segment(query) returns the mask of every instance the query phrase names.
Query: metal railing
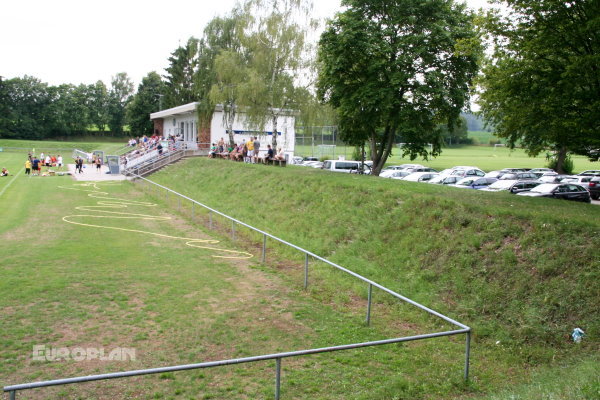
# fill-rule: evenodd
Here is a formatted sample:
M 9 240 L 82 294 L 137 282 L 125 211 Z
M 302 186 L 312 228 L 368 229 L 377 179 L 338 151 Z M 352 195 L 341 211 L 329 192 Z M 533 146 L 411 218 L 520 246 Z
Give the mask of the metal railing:
M 156 171 L 166 165 L 170 164 L 179 160 L 185 156 L 185 150 L 175 150 L 166 152 L 161 155 L 156 154 L 155 157 L 149 159 L 139 164 L 130 167 L 126 167 L 122 170 L 122 174 L 126 176 L 143 176 Z
M 191 218 L 194 219 L 196 205 L 208 211 L 209 228 L 213 228 L 213 213 L 231 221 L 232 238 L 235 239 L 236 225 L 245 227 L 263 236 L 261 260 L 266 263 L 267 243 L 268 238 L 297 250 L 305 255 L 304 260 L 304 288 L 308 288 L 309 266 L 309 258 L 320 261 L 367 284 L 368 293 L 365 323 L 370 326 L 371 317 L 372 289 L 376 288 L 396 298 L 412 305 L 459 328 L 455 330 L 438 332 L 373 341 L 310 349 L 207 362 L 121 372 L 45 381 L 6 386 L 2 389 L 10 394 L 10 399 L 15 400 L 17 391 L 35 388 L 128 377 L 213 367 L 270 360 L 275 360 L 275 399 L 279 400 L 281 393 L 281 359 L 286 358 L 374 346 L 428 339 L 465 334 L 465 352 L 463 376 L 466 382 L 469 378 L 469 369 L 471 328 L 457 321 L 387 288 L 373 281 L 307 250 L 227 215 L 175 191 L 141 176 L 137 174 L 136 178 L 148 185 L 153 185 L 157 191 L 165 190 L 165 200 L 170 193 L 179 197 L 178 205 L 180 211 L 182 206 L 182 199 L 191 202 Z

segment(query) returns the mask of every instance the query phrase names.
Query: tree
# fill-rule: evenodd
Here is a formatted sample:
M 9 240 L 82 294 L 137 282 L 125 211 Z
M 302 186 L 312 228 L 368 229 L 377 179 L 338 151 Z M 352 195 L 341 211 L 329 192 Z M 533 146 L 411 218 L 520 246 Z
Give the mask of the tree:
M 596 0 L 509 0 L 502 2 L 509 8 L 503 17 L 499 12 L 490 12 L 483 21 L 483 26 L 493 41 L 493 54 L 483 68 L 483 78 L 479 80 L 481 109 L 486 119 L 494 124 L 496 136 L 505 137 L 513 148 L 517 144 L 524 147 L 530 155 L 534 156 L 549 149 L 556 153 L 556 169 L 561 173 L 569 152 L 585 154 L 591 149 L 600 148 L 600 37 L 600 3 Z
M 184 47 L 179 46 L 168 59 L 170 64 L 165 70 L 168 73 L 164 76 L 166 85 L 165 92 L 165 107 L 169 108 L 192 102 L 196 100 L 196 91 L 194 83 L 198 64 L 198 60 L 199 42 L 197 38 L 190 37 Z
M 24 139 L 42 139 L 50 136 L 50 127 L 54 125 L 54 115 L 50 112 L 49 107 L 51 100 L 48 85 L 31 76 L 25 76 L 22 78 L 15 78 L 4 81 L 3 90 L 5 91 L 4 96 L 7 101 L 4 105 L 7 111 L 6 131 L 2 132 L 3 136 L 8 137 Z
M 105 128 L 109 121 L 108 102 L 108 91 L 105 84 L 100 79 L 96 83 L 88 87 L 88 102 L 90 122 L 94 124 L 102 134 L 105 130 Z
M 125 109 L 133 93 L 134 88 L 133 84 L 125 72 L 112 76 L 111 87 L 109 94 L 109 125 L 113 134 L 118 135 L 123 134 L 123 126 L 125 122 Z
M 240 30 L 242 46 L 248 55 L 248 64 L 246 78 L 240 83 L 239 90 L 241 101 L 250 124 L 256 126 L 262 131 L 267 122 L 271 122 L 273 132 L 272 141 L 273 148 L 277 148 L 278 117 L 289 114 L 291 108 L 295 107 L 306 91 L 298 91 L 295 86 L 301 79 L 302 73 L 306 71 L 310 60 L 306 38 L 307 30 L 315 23 L 309 18 L 313 4 L 300 0 L 248 0 L 245 5 L 245 16 L 239 20 L 241 25 Z
M 209 95 L 209 104 L 221 104 L 223 111 L 223 119 L 229 138 L 229 142 L 231 147 L 235 146 L 233 126 L 238 110 L 239 89 L 246 75 L 245 61 L 238 52 L 227 50 L 220 53 L 215 60 L 216 81 L 213 85 Z
M 128 124 L 132 133 L 138 135 L 151 135 L 153 132 L 153 124 L 148 115 L 153 112 L 159 111 L 160 96 L 164 93 L 164 83 L 159 74 L 153 71 L 143 78 L 138 88 L 137 93 L 133 96 L 131 102 L 127 105 L 126 113 Z
M 465 117 L 461 115 L 457 123 L 451 128 L 444 124 L 439 125 L 438 128 L 441 132 L 444 139 L 448 145 L 457 144 L 466 142 L 468 138 L 467 121 Z
M 232 126 L 237 110 L 237 84 L 243 81 L 244 77 L 240 75 L 240 70 L 245 63 L 244 56 L 241 52 L 241 47 L 237 29 L 237 21 L 240 16 L 240 10 L 236 7 L 229 16 L 213 18 L 206 27 L 199 45 L 199 56 L 198 67 L 195 79 L 196 96 L 199 102 L 198 111 L 200 128 L 206 128 L 210 126 L 216 103 L 224 103 L 224 119 L 230 138 L 230 144 L 233 144 L 233 135 Z
M 468 104 L 469 86 L 478 69 L 478 60 L 481 53 L 480 41 L 473 27 L 473 17 L 463 4 L 456 4 L 451 0 L 346 0 L 341 3 L 347 8 L 335 17 L 321 37 L 318 57 L 320 70 L 318 85 L 320 98 L 334 107 L 338 114 L 341 137 L 351 145 L 360 146 L 368 141 L 373 162 L 373 173 L 378 174 L 389 156 L 396 137 L 406 144 L 403 148 L 404 154 L 413 159 L 420 155 L 425 158 L 438 155 L 441 150 L 442 137 L 437 125 L 443 122 L 451 127 L 457 122 L 461 110 Z M 433 146 L 430 154 L 426 149 L 431 142 Z

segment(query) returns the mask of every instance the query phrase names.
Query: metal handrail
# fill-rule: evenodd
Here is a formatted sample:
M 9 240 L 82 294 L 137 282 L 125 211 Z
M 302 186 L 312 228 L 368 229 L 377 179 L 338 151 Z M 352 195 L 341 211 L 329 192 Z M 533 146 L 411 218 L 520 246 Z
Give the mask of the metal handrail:
M 266 244 L 268 238 L 293 248 L 305 254 L 305 266 L 304 287 L 308 287 L 308 261 L 310 257 L 323 262 L 368 284 L 368 298 L 366 323 L 370 325 L 370 317 L 372 297 L 372 288 L 375 287 L 426 312 L 460 328 L 456 330 L 447 331 L 358 343 L 280 353 L 269 354 L 242 358 L 156 368 L 128 371 L 29 383 L 7 386 L 3 388 L 4 392 L 9 392 L 11 400 L 16 400 L 16 391 L 36 388 L 127 377 L 204 368 L 208 368 L 227 365 L 253 362 L 276 359 L 275 376 L 275 399 L 280 400 L 280 383 L 281 359 L 284 358 L 381 345 L 465 334 L 465 353 L 464 380 L 467 381 L 469 377 L 469 369 L 471 328 L 457 321 L 406 297 L 352 271 L 300 247 L 236 219 L 164 186 L 136 174 L 130 173 L 136 178 L 173 194 L 192 203 L 192 219 L 194 215 L 194 204 L 209 210 L 210 227 L 212 228 L 212 212 L 232 221 L 232 235 L 235 235 L 235 224 L 239 224 L 263 235 L 262 261 L 266 262 Z M 181 200 L 178 205 L 181 209 Z

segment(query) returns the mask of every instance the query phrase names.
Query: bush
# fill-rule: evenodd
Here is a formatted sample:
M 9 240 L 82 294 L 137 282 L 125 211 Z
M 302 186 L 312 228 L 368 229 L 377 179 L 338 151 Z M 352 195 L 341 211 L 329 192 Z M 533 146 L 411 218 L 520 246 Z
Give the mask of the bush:
M 568 154 L 564 161 L 563 168 L 564 172 L 569 175 L 574 173 L 574 166 L 573 161 L 569 155 Z M 548 163 L 546 167 L 555 170 L 557 170 L 557 156 L 556 154 L 552 155 L 553 154 L 548 153 L 546 157 L 548 161 Z

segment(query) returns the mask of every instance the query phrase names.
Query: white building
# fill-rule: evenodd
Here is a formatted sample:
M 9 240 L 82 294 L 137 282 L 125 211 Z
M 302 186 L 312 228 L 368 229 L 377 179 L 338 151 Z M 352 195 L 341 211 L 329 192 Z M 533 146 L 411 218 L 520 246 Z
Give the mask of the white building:
M 216 143 L 222 138 L 229 144 L 229 139 L 224 121 L 223 109 L 221 105 L 216 106 L 209 129 L 199 129 L 197 110 L 198 103 L 195 102 L 150 114 L 150 118 L 154 123 L 155 133 L 164 137 L 180 135 L 186 143 L 188 148 L 195 149 L 199 148 L 208 149 L 212 143 Z M 234 140 L 236 144 L 247 141 L 254 136 L 258 136 L 262 151 L 266 152 L 268 144 L 272 144 L 272 123 L 270 122 L 266 125 L 265 130 L 260 132 L 250 127 L 246 120 L 244 113 L 238 113 L 233 124 Z M 294 128 L 295 120 L 294 112 L 289 111 L 278 117 L 277 125 L 277 146 L 283 148 L 288 159 L 293 156 L 295 143 L 295 132 Z

